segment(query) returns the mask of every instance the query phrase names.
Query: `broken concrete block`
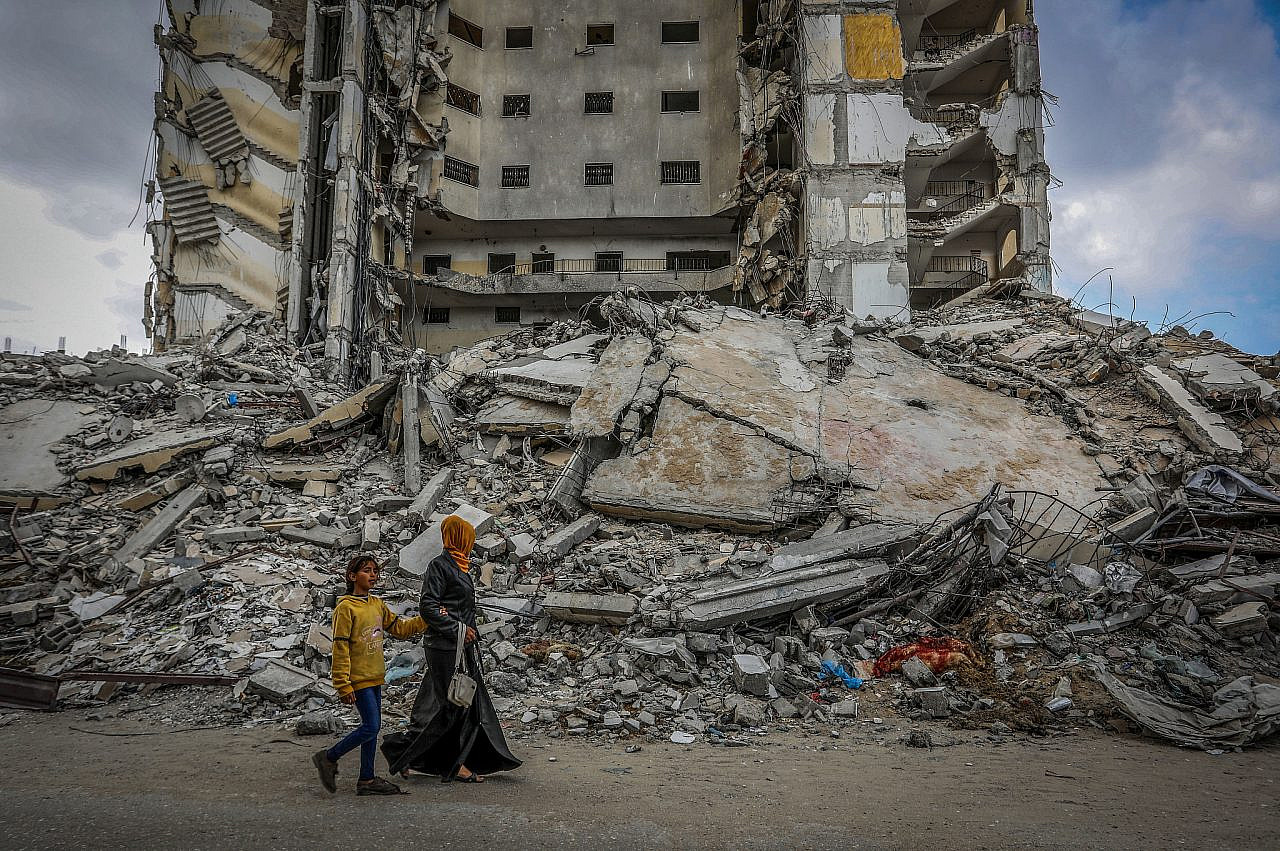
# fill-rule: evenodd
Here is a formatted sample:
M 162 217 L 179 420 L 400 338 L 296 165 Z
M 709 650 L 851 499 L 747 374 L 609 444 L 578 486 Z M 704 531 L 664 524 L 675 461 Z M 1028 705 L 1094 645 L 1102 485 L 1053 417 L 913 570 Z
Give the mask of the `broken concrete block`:
M 599 515 L 588 514 L 551 534 L 543 543 L 543 547 L 554 555 L 562 558 L 569 553 L 572 549 L 595 533 L 599 529 L 602 519 Z
M 79 469 L 75 475 L 78 480 L 112 481 L 122 470 L 140 468 L 147 473 L 153 473 L 183 454 L 210 448 L 225 439 L 229 430 L 212 430 L 167 432 L 139 439 L 123 445 L 114 451 Z
M 362 525 L 361 534 L 361 545 L 364 550 L 373 550 L 378 548 L 381 544 L 382 527 L 381 523 L 378 519 L 370 517 L 365 519 Z
M 1183 385 L 1154 364 L 1149 364 L 1136 374 L 1138 383 L 1145 393 L 1168 413 L 1176 417 L 1179 428 L 1201 451 L 1211 455 L 1236 456 L 1244 450 L 1240 439 L 1219 414 L 1212 412 L 1199 403 Z
M 856 719 L 859 715 L 859 706 L 857 697 L 848 697 L 830 706 L 830 712 L 835 717 Z
M 80 379 L 85 382 L 108 387 L 137 382 L 148 384 L 159 380 L 164 386 L 172 386 L 178 382 L 178 377 L 160 368 L 151 365 L 139 358 L 111 358 L 95 364 L 91 369 L 91 374 Z
M 900 670 L 904 678 L 916 689 L 924 689 L 936 685 L 937 679 L 932 670 L 917 657 L 911 657 L 902 663 Z
M 267 536 L 267 531 L 260 526 L 234 526 L 217 529 L 211 529 L 205 532 L 205 539 L 211 543 L 222 545 L 241 542 L 264 540 Z
M 288 526 L 279 530 L 279 536 L 288 541 L 312 544 L 331 549 L 337 548 L 342 537 L 340 532 L 326 527 L 316 526 L 308 529 L 296 526 Z M 359 531 L 356 531 L 357 543 L 359 539 Z
M 1203 402 L 1212 406 L 1233 406 L 1246 401 L 1260 401 L 1272 408 L 1280 398 L 1280 389 L 1252 369 L 1221 353 L 1210 353 L 1193 357 L 1174 360 L 1171 365 L 1191 391 Z
M 0 606 L 0 624 L 19 626 L 26 626 L 35 624 L 40 616 L 40 604 L 38 600 L 28 600 Z
M 401 551 L 399 559 L 399 569 L 406 574 L 417 577 L 421 577 L 432 559 L 444 552 L 441 530 L 443 518 L 426 529 Z M 463 502 L 452 514 L 460 517 L 470 523 L 475 529 L 478 537 L 484 535 L 493 525 L 495 518 L 489 513 Z M 424 494 L 431 486 L 429 482 L 423 489 Z
M 1268 629 L 1268 612 L 1266 604 L 1261 602 L 1250 602 L 1234 606 L 1211 619 L 1212 626 L 1225 638 L 1233 639 L 1255 634 Z
M 482 537 L 478 537 L 475 543 L 475 551 L 485 559 L 490 560 L 502 555 L 507 551 L 507 540 L 500 535 L 490 534 Z
M 925 687 L 914 689 L 911 694 L 911 701 L 913 705 L 919 707 L 929 714 L 932 718 L 939 719 L 947 717 L 951 714 L 948 696 L 945 687 Z
M 820 537 L 815 537 L 783 546 L 772 557 L 771 566 L 774 571 L 783 571 L 814 564 L 881 554 L 892 547 L 916 537 L 917 533 L 914 527 L 899 524 L 871 523 Z
M 732 674 L 734 684 L 738 691 L 761 697 L 768 697 L 771 684 L 770 669 L 767 662 L 761 656 L 750 654 L 735 654 L 732 659 L 733 669 Z
M 570 426 L 574 434 L 585 437 L 598 437 L 612 434 L 623 411 L 630 405 L 638 390 L 647 360 L 652 352 L 652 341 L 641 335 L 614 338 L 605 349 L 581 394 L 573 404 L 570 421 Z
M 272 449 L 304 445 L 339 435 L 355 424 L 378 415 L 394 395 L 399 383 L 399 373 L 385 375 L 303 424 L 274 433 L 263 440 L 263 448 Z
M 620 594 L 607 595 L 567 592 L 548 592 L 542 600 L 543 611 L 555 619 L 572 622 L 624 625 L 636 612 L 639 605 L 635 597 Z
M 454 476 L 454 470 L 450 467 L 445 467 L 438 471 L 427 481 L 408 507 L 408 512 L 411 516 L 426 517 L 430 515 L 446 492 Z
M 156 516 L 140 527 L 108 561 L 108 570 L 113 572 L 121 566 L 133 559 L 143 557 L 162 542 L 167 539 L 193 509 L 205 501 L 206 491 L 199 485 L 190 485 L 167 503 Z
M 246 691 L 263 697 L 276 703 L 286 706 L 292 706 L 301 702 L 310 688 L 317 682 L 317 678 L 308 672 L 277 659 L 269 659 L 264 667 L 249 677 Z
M 686 627 L 697 630 L 717 629 L 731 624 L 756 620 L 801 609 L 809 605 L 845 597 L 865 589 L 871 583 L 887 575 L 890 569 L 885 561 L 845 561 L 809 566 L 753 579 L 741 580 L 697 591 L 680 610 L 681 620 Z
M 1200 607 L 1227 602 L 1243 590 L 1268 597 L 1274 597 L 1280 587 L 1280 573 L 1269 573 L 1256 576 L 1241 576 L 1231 578 L 1230 585 L 1222 581 L 1214 580 L 1194 586 L 1187 591 L 1186 597 Z

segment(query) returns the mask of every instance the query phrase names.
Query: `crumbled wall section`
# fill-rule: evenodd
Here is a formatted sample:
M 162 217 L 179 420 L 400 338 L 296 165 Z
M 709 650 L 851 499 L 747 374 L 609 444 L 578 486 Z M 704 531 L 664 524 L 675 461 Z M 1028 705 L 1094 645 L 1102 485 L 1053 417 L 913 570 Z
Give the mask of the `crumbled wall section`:
M 173 341 L 201 336 L 229 312 L 249 306 L 274 312 L 281 307 L 281 270 L 287 268 L 297 165 L 298 110 L 291 104 L 301 82 L 295 73 L 300 51 L 296 23 L 304 0 L 269 3 L 229 0 L 215 4 L 168 0 L 165 22 L 156 26 L 155 40 L 162 63 L 161 85 L 155 99 L 156 173 L 148 191 L 148 203 L 162 202 L 150 211 L 155 281 L 149 287 L 143 319 L 157 351 Z

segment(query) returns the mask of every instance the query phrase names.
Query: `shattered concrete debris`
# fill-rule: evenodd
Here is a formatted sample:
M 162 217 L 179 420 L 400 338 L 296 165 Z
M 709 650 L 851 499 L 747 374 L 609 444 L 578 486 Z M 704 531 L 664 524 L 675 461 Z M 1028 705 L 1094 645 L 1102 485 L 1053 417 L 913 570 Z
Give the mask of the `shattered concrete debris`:
M 72 357 L 5 367 L 34 380 L 4 383 L 0 404 L 70 414 L 39 445 L 48 478 L 0 534 L 0 662 L 53 674 L 79 666 L 111 670 L 164 670 L 166 665 L 241 678 L 241 688 L 199 710 L 225 724 L 266 717 L 293 723 L 325 709 L 331 635 L 325 630 L 345 559 L 366 551 L 386 565 L 381 593 L 398 612 L 415 613 L 422 568 L 440 550 L 439 523 L 452 511 L 476 524 L 484 664 L 503 720 L 567 735 L 646 736 L 722 744 L 737 729 L 808 723 L 858 724 L 887 713 L 1049 731 L 1127 713 L 1128 689 L 1201 712 L 1238 678 L 1280 676 L 1274 607 L 1280 580 L 1273 438 L 1216 391 L 1253 394 L 1214 370 L 1180 372 L 1178 364 L 1219 353 L 1265 380 L 1268 365 L 1175 330 L 1154 336 L 1120 322 L 1090 331 L 1072 324 L 1069 306 L 1044 298 L 973 299 L 905 330 L 833 314 L 762 316 L 693 299 L 655 306 L 632 294 L 612 302 L 610 335 L 584 324 L 520 331 L 437 360 L 402 352 L 356 392 L 323 378 L 312 350 L 282 343 L 267 316 L 239 314 L 195 348 L 172 347 L 154 366 L 178 377 L 176 383 L 86 384 Z M 1186 410 L 1166 410 L 1138 382 L 1157 368 L 1241 442 L 1229 469 L 1178 425 Z M 877 687 L 873 665 L 894 651 L 938 635 L 974 642 L 949 670 L 909 657 Z M 422 487 L 415 495 L 405 465 L 405 387 L 418 386 Z M 422 666 L 402 658 L 386 693 L 389 718 L 407 718 Z M 64 683 L 63 702 L 133 699 L 130 683 L 108 691 Z M 1076 680 L 1087 657 L 1121 685 L 1100 698 Z M 114 446 L 107 432 L 117 417 L 132 423 L 127 442 Z M 195 396 L 204 412 L 195 426 L 183 400 Z M 916 335 L 915 352 L 894 339 Z

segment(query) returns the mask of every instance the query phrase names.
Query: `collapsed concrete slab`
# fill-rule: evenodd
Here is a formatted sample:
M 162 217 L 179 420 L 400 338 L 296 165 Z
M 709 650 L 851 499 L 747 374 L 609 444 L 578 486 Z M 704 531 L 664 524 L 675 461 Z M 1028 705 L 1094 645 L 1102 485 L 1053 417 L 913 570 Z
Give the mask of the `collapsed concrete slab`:
M 572 356 L 559 359 L 533 358 L 514 361 L 487 373 L 495 382 L 500 391 L 508 394 L 566 406 L 572 405 L 587 383 L 595 367 L 595 360 L 586 356 Z
M 530 435 L 557 434 L 569 431 L 570 410 L 563 405 L 503 394 L 494 397 L 481 408 L 474 418 L 476 428 L 484 433 L 507 434 L 522 436 Z
M 428 565 L 432 559 L 444 552 L 441 529 L 443 518 L 433 523 L 400 551 L 399 558 L 399 570 L 407 575 L 419 578 L 425 574 Z M 470 523 L 475 529 L 477 536 L 482 536 L 492 528 L 495 520 L 494 516 L 478 508 L 464 503 L 451 513 L 460 517 Z
M 1193 357 L 1174 360 L 1171 366 L 1191 391 L 1204 403 L 1215 406 L 1232 405 L 1249 400 L 1260 401 L 1273 408 L 1280 399 L 1280 388 L 1250 368 L 1227 356 L 1219 353 L 1211 353 Z
M 198 485 L 191 485 L 169 501 L 156 516 L 147 522 L 130 537 L 121 548 L 114 553 L 108 563 L 108 569 L 116 569 L 134 559 L 144 556 L 166 539 L 195 507 L 203 503 L 206 497 L 206 490 Z
M 702 630 L 716 629 L 732 624 L 758 620 L 798 610 L 814 604 L 847 597 L 864 590 L 872 583 L 888 574 L 890 568 L 886 562 L 875 560 L 850 560 L 805 567 L 752 579 L 742 580 L 699 590 L 678 610 L 681 622 L 687 629 Z
M 172 386 L 179 381 L 177 376 L 140 358 L 111 358 L 95 364 L 90 368 L 89 373 L 80 379 L 85 382 L 108 387 L 115 387 L 121 384 L 139 382 L 149 384 L 159 380 L 164 386 Z
M 75 477 L 80 480 L 112 481 L 121 471 L 139 469 L 147 473 L 153 473 L 170 463 L 180 456 L 217 445 L 231 432 L 227 429 L 201 430 L 166 432 L 139 439 L 123 445 L 114 451 L 77 470 Z
M 914 526 L 872 523 L 824 536 L 818 536 L 783 546 L 773 555 L 770 565 L 774 571 L 784 571 L 813 564 L 882 554 L 886 551 L 915 537 L 916 531 Z
M 0 492 L 52 492 L 69 482 L 69 477 L 56 468 L 56 457 L 51 450 L 54 444 L 82 429 L 88 420 L 81 403 L 60 400 L 28 399 L 0 408 Z
M 446 492 L 454 476 L 454 470 L 450 467 L 445 467 L 436 472 L 424 485 L 408 507 L 408 512 L 411 516 L 426 517 L 430 515 Z
M 585 437 L 597 437 L 612 434 L 624 410 L 629 406 L 636 395 L 645 370 L 646 363 L 652 352 L 652 343 L 642 335 L 615 338 L 600 356 L 599 362 L 587 384 L 573 406 L 570 424 L 574 434 Z
M 545 613 L 558 620 L 581 623 L 623 625 L 638 610 L 638 602 L 634 597 L 627 595 L 606 595 L 564 592 L 547 592 L 542 601 L 542 608 Z
M 399 381 L 399 373 L 391 373 L 380 378 L 303 424 L 284 429 L 266 437 L 262 444 L 265 449 L 272 449 L 311 444 L 320 440 L 338 438 L 356 425 L 380 413 L 387 403 L 394 397 Z
M 1243 450 L 1243 445 L 1239 437 L 1226 423 L 1222 416 L 1209 410 L 1199 403 L 1183 385 L 1154 364 L 1149 364 L 1136 374 L 1138 384 L 1148 396 L 1176 419 L 1179 430 L 1202 451 L 1215 456 L 1238 456 Z
M 840 380 L 812 369 L 797 355 L 797 344 L 808 332 L 804 324 L 728 308 L 701 318 L 701 332 L 675 330 L 661 355 L 672 371 L 663 386 L 650 434 L 599 465 L 588 481 L 583 496 L 593 508 L 607 513 L 694 525 L 714 524 L 731 528 L 767 529 L 821 508 L 834 508 L 838 489 L 841 507 L 896 521 L 920 523 L 979 499 L 997 480 L 1012 489 L 1039 489 L 1046 480 L 1054 482 L 1060 497 L 1073 504 L 1088 504 L 1103 481 L 1094 462 L 1082 453 L 1082 444 L 1055 418 L 1032 414 L 1015 398 L 991 394 L 947 375 L 881 337 L 855 336 L 839 352 L 848 363 Z

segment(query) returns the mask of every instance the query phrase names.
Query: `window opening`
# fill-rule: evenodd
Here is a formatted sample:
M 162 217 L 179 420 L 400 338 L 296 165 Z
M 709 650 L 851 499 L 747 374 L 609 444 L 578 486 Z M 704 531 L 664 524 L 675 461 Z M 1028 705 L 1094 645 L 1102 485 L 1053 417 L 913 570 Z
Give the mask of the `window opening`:
M 443 177 L 472 186 L 478 186 L 478 166 L 446 155 L 444 162 Z
M 614 102 L 614 94 L 611 90 L 604 92 L 587 92 L 585 96 L 585 114 L 609 114 L 613 112 Z
M 448 82 L 446 88 L 446 104 L 474 115 L 479 116 L 481 107 L 480 95 L 464 88 L 452 82 Z
M 661 104 L 662 112 L 698 112 L 700 104 L 699 91 L 662 91 Z
M 592 186 L 612 185 L 613 181 L 613 163 L 587 163 L 585 166 L 585 185 Z
M 505 272 L 510 273 L 515 265 L 516 257 L 514 253 L 490 253 L 488 256 L 488 274 L 492 275 Z
M 662 22 L 662 43 L 695 43 L 699 41 L 699 21 L 685 21 L 683 22 Z
M 623 252 L 595 252 L 595 270 L 598 272 L 621 272 L 623 265 Z
M 532 273 L 554 273 L 555 253 L 540 253 L 536 252 L 532 254 Z
M 450 308 L 433 308 L 429 307 L 424 310 L 425 316 L 425 322 L 429 324 L 448 324 L 450 321 Z
M 615 43 L 614 38 L 614 24 L 598 24 L 587 26 L 586 33 L 587 46 L 606 45 L 612 45 Z
M 424 275 L 431 276 L 437 275 L 440 269 L 447 269 L 451 268 L 451 255 L 447 254 L 441 254 L 437 255 L 424 255 L 422 259 L 422 270 Z
M 515 166 L 503 166 L 501 176 L 501 186 L 504 188 L 523 188 L 529 186 L 530 173 L 530 165 L 517 165 Z
M 528 94 L 515 94 L 511 95 L 504 95 L 502 113 L 503 117 L 528 117 L 531 113 L 531 96 Z
M 448 17 L 448 33 L 478 48 L 483 49 L 483 28 L 451 12 Z
M 533 27 L 508 27 L 506 30 L 506 49 L 529 49 L 533 47 Z
M 521 308 L 518 306 L 495 306 L 495 322 L 499 324 L 518 324 L 520 321 Z
M 695 184 L 700 183 L 700 161 L 663 161 L 661 165 L 661 182 L 665 184 Z

